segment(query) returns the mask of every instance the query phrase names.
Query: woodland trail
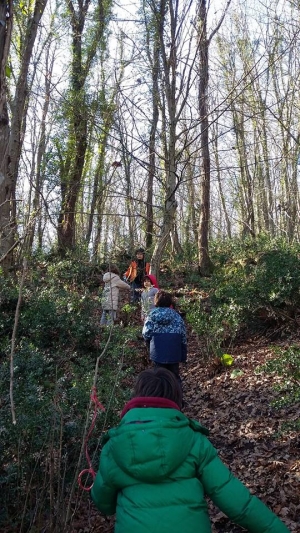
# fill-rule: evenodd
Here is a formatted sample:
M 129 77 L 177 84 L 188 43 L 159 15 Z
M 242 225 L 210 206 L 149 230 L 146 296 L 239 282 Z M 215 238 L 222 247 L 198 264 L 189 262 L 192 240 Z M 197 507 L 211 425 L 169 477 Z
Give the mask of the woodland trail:
M 234 366 L 227 368 L 219 365 L 216 361 L 202 359 L 201 340 L 190 330 L 188 338 L 188 362 L 182 370 L 185 404 L 183 411 L 189 417 L 197 420 L 209 429 L 211 442 L 218 450 L 221 458 L 233 472 L 238 477 L 279 516 L 283 519 L 292 533 L 300 533 L 300 434 L 292 431 L 282 435 L 280 431 L 284 422 L 298 419 L 299 415 L 299 405 L 276 410 L 271 404 L 279 396 L 273 386 L 280 380 L 255 371 L 259 367 L 272 357 L 272 351 L 269 340 L 262 337 L 257 339 L 253 338 L 242 341 L 229 352 L 234 358 Z M 88 512 L 89 517 L 78 519 L 78 527 L 73 523 L 72 533 L 112 533 L 114 525 L 113 518 L 102 517 L 91 504 L 83 512 Z M 245 530 L 235 525 L 209 501 L 209 508 L 212 525 L 212 533 L 240 533 Z M 137 366 L 137 373 L 147 365 L 144 354 Z M 231 374 L 234 369 L 242 371 L 241 375 L 232 380 Z M 82 528 L 82 520 L 86 524 Z
M 274 355 L 268 339 L 262 338 L 244 340 L 229 352 L 234 358 L 234 366 L 227 369 L 214 362 L 205 362 L 199 356 L 199 342 L 190 334 L 189 343 L 189 363 L 183 374 L 186 403 L 184 411 L 186 415 L 199 421 L 210 430 L 210 440 L 218 450 L 221 458 L 233 472 L 238 477 L 279 516 L 284 520 L 291 532 L 300 533 L 300 434 L 293 431 L 280 435 L 281 427 L 285 422 L 299 419 L 299 405 L 275 409 L 271 404 L 280 394 L 274 390 L 275 378 L 265 374 L 257 373 L 256 369 Z M 210 511 L 213 533 L 237 533 L 245 530 L 232 524 L 223 513 L 210 504 Z M 232 380 L 230 376 L 234 369 L 242 370 L 243 374 Z

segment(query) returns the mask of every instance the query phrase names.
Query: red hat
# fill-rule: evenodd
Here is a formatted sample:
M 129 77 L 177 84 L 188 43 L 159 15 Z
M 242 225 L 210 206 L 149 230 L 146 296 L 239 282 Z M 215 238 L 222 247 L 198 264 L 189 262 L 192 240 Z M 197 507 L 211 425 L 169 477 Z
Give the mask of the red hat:
M 155 276 L 150 274 L 144 276 L 144 280 L 148 278 L 150 281 L 153 287 L 157 288 L 158 290 L 159 288 L 159 287 Z

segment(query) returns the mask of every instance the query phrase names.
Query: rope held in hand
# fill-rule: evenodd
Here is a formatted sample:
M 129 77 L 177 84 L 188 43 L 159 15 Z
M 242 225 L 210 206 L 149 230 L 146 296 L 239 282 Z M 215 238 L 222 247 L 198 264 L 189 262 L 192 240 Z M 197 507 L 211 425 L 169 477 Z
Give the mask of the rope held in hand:
M 91 460 L 88 451 L 88 441 L 93 430 L 96 422 L 98 408 L 104 412 L 105 410 L 104 406 L 100 402 L 97 397 L 96 386 L 92 386 L 92 392 L 90 398 L 95 405 L 94 412 L 90 428 L 85 439 L 85 454 L 89 468 L 85 469 L 80 472 L 77 480 L 79 485 L 82 490 L 89 491 L 91 490 L 93 485 L 96 474 L 93 468 Z M 86 486 L 86 481 L 83 485 L 82 476 L 86 474 L 91 476 L 93 481 L 90 486 Z

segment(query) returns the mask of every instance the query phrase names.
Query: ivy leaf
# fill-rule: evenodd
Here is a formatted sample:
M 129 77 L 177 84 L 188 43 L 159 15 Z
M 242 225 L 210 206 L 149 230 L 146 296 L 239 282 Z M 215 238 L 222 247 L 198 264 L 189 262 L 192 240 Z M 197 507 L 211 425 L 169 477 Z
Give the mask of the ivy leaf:
M 22 13 L 22 14 L 27 15 L 28 13 L 27 7 L 25 3 L 26 2 L 21 1 L 19 4 L 20 9 Z
M 5 74 L 7 78 L 10 78 L 11 76 L 12 71 L 11 69 L 7 64 L 5 67 Z
M 231 372 L 230 377 L 232 379 L 234 379 L 238 377 L 243 375 L 245 373 L 241 370 L 239 369 L 235 369 Z

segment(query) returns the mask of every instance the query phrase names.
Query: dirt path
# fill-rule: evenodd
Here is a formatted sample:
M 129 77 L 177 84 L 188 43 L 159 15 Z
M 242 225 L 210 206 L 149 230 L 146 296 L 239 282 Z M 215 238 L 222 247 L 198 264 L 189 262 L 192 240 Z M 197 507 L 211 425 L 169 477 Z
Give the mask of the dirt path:
M 189 362 L 183 374 L 186 405 L 184 412 L 190 417 L 198 420 L 210 429 L 210 440 L 218 450 L 221 458 L 242 481 L 283 519 L 292 532 L 300 533 L 300 435 L 292 432 L 279 436 L 282 424 L 288 420 L 295 420 L 299 418 L 299 405 L 291 408 L 275 409 L 271 404 L 278 395 L 274 390 L 275 378 L 256 372 L 257 368 L 269 359 L 274 356 L 270 347 L 264 344 L 264 340 L 250 340 L 241 344 L 229 353 L 234 356 L 234 365 L 227 370 L 211 362 L 205 362 L 201 357 L 201 348 L 197 339 L 190 335 L 189 342 Z M 214 507 L 210 505 L 213 533 L 237 533 L 245 530 L 234 525 Z M 239 369 L 244 373 L 233 380 L 230 376 L 233 369 Z

